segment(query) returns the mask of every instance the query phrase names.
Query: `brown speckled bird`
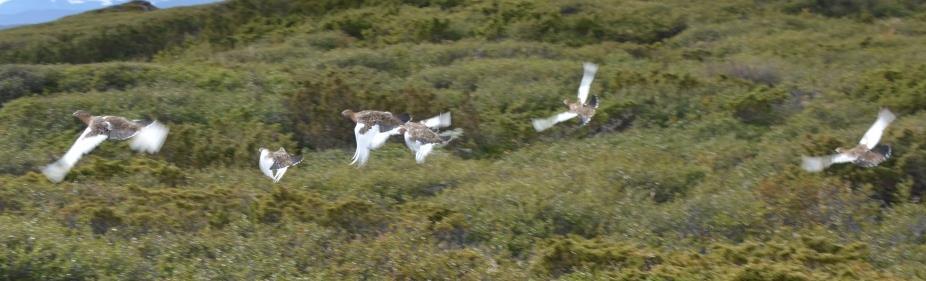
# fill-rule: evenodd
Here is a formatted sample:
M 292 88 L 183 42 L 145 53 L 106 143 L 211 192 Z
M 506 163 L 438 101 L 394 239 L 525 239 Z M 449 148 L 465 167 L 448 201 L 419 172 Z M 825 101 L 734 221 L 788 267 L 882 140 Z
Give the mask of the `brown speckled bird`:
M 891 147 L 888 145 L 878 145 L 884 131 L 890 123 L 894 121 L 897 117 L 889 110 L 885 108 L 880 110 L 877 120 L 868 130 L 864 135 L 857 146 L 849 148 L 835 148 L 836 154 L 817 157 L 802 157 L 802 168 L 811 172 L 819 172 L 833 164 L 851 162 L 862 167 L 874 167 L 890 158 L 891 154 Z
M 259 167 L 263 174 L 272 179 L 274 183 L 279 182 L 284 174 L 285 174 L 288 168 L 299 163 L 303 160 L 302 156 L 289 155 L 284 148 L 280 147 L 278 151 L 272 152 L 265 148 L 261 147 L 259 150 L 260 152 Z
M 92 116 L 88 111 L 78 110 L 72 114 L 88 126 L 67 152 L 57 161 L 43 168 L 42 172 L 53 182 L 60 182 L 68 172 L 84 154 L 88 153 L 107 139 L 116 140 L 133 139 L 129 146 L 134 150 L 149 153 L 156 153 L 161 147 L 168 132 L 168 128 L 155 121 L 135 120 L 129 120 L 125 118 L 116 116 Z
M 567 99 L 562 102 L 567 106 L 568 111 L 561 113 L 545 119 L 536 119 L 532 120 L 532 124 L 536 131 L 542 131 L 548 129 L 556 124 L 576 117 L 580 117 L 582 127 L 586 125 L 594 115 L 599 104 L 597 96 L 593 96 L 589 99 L 588 97 L 591 84 L 597 71 L 598 66 L 592 63 L 584 63 L 584 73 L 578 91 L 578 102 L 571 102 Z
M 406 122 L 399 130 L 404 136 L 407 147 L 415 153 L 416 162 L 420 164 L 424 162 L 425 158 L 431 153 L 434 148 L 445 145 L 454 139 L 462 135 L 462 130 L 460 129 L 438 133 L 436 130 L 440 128 L 451 126 L 451 114 L 449 112 L 418 122 Z
M 350 110 L 344 110 L 341 114 L 356 123 L 354 130 L 356 142 L 356 149 L 351 164 L 356 164 L 362 167 L 367 161 L 371 150 L 381 147 L 387 141 L 390 136 L 399 134 L 399 127 L 410 120 L 410 116 L 407 114 L 396 115 L 389 112 L 368 110 L 357 112 Z

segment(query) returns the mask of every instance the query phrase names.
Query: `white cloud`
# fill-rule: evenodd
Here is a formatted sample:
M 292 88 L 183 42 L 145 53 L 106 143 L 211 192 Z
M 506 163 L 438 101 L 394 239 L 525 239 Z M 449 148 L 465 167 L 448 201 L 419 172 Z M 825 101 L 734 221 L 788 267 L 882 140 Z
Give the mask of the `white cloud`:
M 2 5 L 7 2 L 11 0 L 0 0 L 0 5 Z

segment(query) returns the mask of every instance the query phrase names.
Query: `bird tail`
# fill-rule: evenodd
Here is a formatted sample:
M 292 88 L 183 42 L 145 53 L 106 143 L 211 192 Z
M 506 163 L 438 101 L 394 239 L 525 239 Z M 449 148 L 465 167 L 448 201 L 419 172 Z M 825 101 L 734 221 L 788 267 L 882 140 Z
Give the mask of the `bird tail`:
M 870 151 L 884 156 L 885 159 L 890 158 L 892 154 L 892 149 L 890 145 L 880 144 L 871 149 Z
M 292 165 L 295 165 L 301 163 L 303 160 L 303 156 L 301 155 L 297 156 L 294 156 L 290 159 L 292 159 Z

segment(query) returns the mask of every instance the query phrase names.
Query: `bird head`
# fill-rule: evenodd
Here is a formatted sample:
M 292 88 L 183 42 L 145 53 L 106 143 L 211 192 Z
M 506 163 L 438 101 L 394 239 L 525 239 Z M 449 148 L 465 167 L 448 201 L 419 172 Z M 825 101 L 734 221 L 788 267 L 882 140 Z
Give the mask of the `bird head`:
M 88 112 L 83 110 L 78 110 L 71 114 L 75 117 L 80 118 L 90 117 L 92 115 Z

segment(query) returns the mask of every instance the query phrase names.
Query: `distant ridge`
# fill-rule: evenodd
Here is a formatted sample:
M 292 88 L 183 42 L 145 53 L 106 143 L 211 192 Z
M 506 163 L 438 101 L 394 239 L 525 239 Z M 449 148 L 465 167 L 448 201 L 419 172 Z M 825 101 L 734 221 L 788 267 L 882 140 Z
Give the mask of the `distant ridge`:
M 64 17 L 86 13 L 92 14 L 96 13 L 134 11 L 153 11 L 152 6 L 156 9 L 164 9 L 176 7 L 191 6 L 222 2 L 222 0 L 173 0 L 167 1 L 159 0 L 137 1 L 114 0 L 112 6 L 104 7 L 99 2 L 87 1 L 78 3 L 61 0 L 54 1 L 50 0 L 9 0 L 0 5 L 0 29 L 7 29 L 17 26 L 36 24 L 50 22 Z M 134 2 L 146 2 L 144 3 L 133 3 Z
M 159 10 L 159 8 L 147 1 L 139 0 L 135 0 L 126 3 L 115 5 L 100 9 L 90 11 L 87 13 L 99 13 L 122 12 L 138 12 L 136 11 L 145 12 Z

